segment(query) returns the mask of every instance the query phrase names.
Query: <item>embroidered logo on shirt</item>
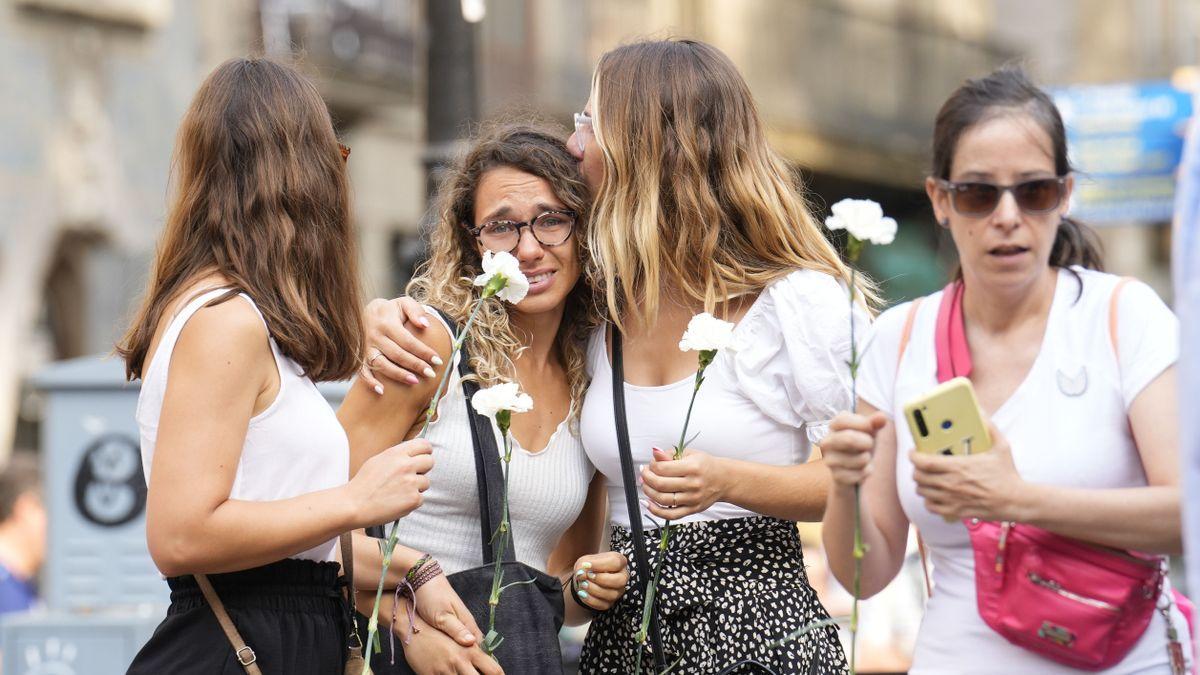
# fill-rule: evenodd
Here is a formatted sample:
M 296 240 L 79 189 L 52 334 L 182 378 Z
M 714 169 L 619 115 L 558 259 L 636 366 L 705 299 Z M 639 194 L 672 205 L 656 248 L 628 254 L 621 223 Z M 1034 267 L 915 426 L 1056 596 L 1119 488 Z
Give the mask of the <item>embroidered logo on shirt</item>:
M 1064 394 L 1071 397 L 1076 397 L 1081 395 L 1086 391 L 1088 384 L 1088 378 L 1085 366 L 1080 366 L 1077 373 L 1073 375 L 1068 375 L 1061 369 L 1056 371 L 1058 389 Z

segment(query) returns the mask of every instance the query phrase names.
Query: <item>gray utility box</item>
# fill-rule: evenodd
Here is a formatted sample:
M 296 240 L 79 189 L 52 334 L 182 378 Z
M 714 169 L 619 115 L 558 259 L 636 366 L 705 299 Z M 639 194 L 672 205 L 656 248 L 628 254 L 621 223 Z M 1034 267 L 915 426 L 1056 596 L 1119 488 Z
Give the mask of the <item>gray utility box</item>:
M 139 432 L 135 418 L 139 383 L 125 383 L 123 363 L 116 358 L 87 357 L 53 364 L 40 372 L 32 382 L 46 396 L 41 431 L 41 457 L 49 529 L 47 561 L 40 576 L 45 612 L 6 618 L 0 625 L 4 675 L 99 675 L 122 672 L 163 615 L 170 593 L 148 554 L 145 533 L 146 488 L 141 464 Z M 321 385 L 322 394 L 335 406 L 344 397 L 348 384 Z

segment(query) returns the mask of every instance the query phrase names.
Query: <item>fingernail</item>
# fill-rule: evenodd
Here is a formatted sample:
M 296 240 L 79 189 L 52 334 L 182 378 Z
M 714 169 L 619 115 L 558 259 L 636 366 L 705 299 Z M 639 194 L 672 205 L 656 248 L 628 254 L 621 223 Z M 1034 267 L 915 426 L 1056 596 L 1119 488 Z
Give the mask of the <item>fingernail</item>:
M 588 572 L 588 578 L 594 581 L 596 577 L 596 573 L 592 572 Z
M 419 382 L 418 378 L 412 375 L 408 375 L 406 379 L 406 381 L 410 384 L 415 385 L 419 383 Z
M 384 391 L 382 385 L 378 384 L 376 384 L 373 389 L 374 389 L 375 393 L 379 395 L 383 395 Z
M 428 327 L 429 325 L 428 319 L 422 316 L 416 319 L 416 322 L 423 327 Z
M 586 569 L 580 569 L 576 570 L 575 575 L 577 577 L 581 577 L 586 573 Z
M 431 378 L 435 377 L 436 373 L 432 368 L 426 367 L 423 372 L 425 376 Z
M 589 581 L 584 580 L 586 581 L 583 581 L 579 582 L 578 587 L 582 589 L 586 589 L 589 588 Z
M 581 565 L 583 569 L 588 569 L 592 568 L 592 563 L 590 562 L 585 562 Z
M 580 598 L 585 599 L 589 597 L 588 591 L 580 590 L 576 593 Z
M 439 366 L 443 365 L 443 360 L 438 356 L 436 355 L 432 357 L 431 361 L 435 366 Z

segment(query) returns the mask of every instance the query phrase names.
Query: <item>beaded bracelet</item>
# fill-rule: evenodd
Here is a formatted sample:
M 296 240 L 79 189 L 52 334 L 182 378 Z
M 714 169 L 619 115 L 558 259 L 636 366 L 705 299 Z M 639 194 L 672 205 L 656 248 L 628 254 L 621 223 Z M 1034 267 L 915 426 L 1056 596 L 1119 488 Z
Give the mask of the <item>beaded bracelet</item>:
M 433 558 L 430 554 L 424 554 L 408 571 L 405 576 L 406 581 L 412 582 L 421 568 Z
M 442 570 L 439 564 L 436 560 L 432 560 L 426 564 L 409 584 L 414 594 L 420 587 L 437 576 L 442 574 Z

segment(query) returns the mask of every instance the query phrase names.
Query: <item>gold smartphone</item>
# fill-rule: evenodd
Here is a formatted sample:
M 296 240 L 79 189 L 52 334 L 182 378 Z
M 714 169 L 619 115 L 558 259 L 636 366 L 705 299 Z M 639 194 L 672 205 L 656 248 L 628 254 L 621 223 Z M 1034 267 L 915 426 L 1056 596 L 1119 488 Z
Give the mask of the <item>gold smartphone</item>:
M 991 449 L 992 441 L 975 396 L 971 382 L 963 377 L 956 377 L 940 385 L 923 396 L 904 405 L 904 413 L 918 452 L 930 454 L 955 455 L 977 454 Z

